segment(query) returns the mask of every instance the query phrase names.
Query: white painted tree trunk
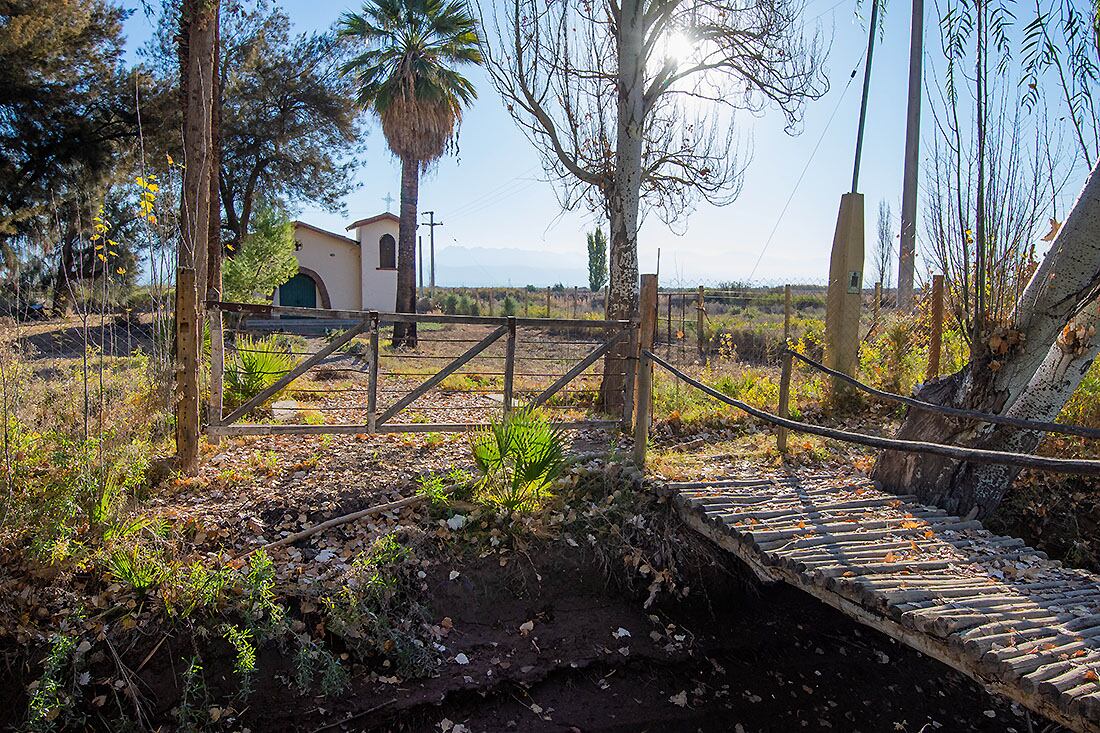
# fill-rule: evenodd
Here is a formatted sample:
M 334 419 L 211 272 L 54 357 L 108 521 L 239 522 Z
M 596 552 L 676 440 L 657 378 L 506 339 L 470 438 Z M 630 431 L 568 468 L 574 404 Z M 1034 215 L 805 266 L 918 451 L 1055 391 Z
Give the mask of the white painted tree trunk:
M 1018 302 L 1013 322 L 1023 338 L 1021 344 L 1002 356 L 989 354 L 972 362 L 960 373 L 928 387 L 926 397 L 933 401 L 1034 420 L 1053 421 L 1077 388 L 1100 348 L 1093 331 L 1100 318 L 1097 291 L 1100 286 L 1100 173 L 1094 168 L 1063 227 Z M 931 456 L 885 452 L 876 467 L 875 478 L 894 490 L 917 493 L 923 500 L 942 505 L 951 511 L 985 517 L 994 511 L 1019 471 L 1008 467 L 966 464 Z M 1032 452 L 1041 440 L 1041 433 L 985 424 L 976 428 L 921 411 L 912 411 L 898 435 L 903 438 L 956 443 L 996 450 Z

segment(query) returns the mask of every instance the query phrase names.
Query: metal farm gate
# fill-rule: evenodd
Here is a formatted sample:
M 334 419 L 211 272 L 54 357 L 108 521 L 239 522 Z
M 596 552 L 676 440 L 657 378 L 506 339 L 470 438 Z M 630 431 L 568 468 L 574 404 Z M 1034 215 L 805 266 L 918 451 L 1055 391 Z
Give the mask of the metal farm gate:
M 211 395 L 207 432 L 213 437 L 235 435 L 424 432 L 461 432 L 484 426 L 516 409 L 540 408 L 551 412 L 554 425 L 567 429 L 620 426 L 627 430 L 631 423 L 638 328 L 631 321 L 406 314 L 212 302 Z M 619 344 L 627 348 L 632 357 L 621 361 L 623 414 L 594 419 L 605 355 Z M 389 338 L 396 323 L 417 324 L 417 346 L 391 348 Z M 262 422 L 246 422 L 246 418 L 270 404 Z M 246 388 L 249 381 L 267 385 L 258 391 Z

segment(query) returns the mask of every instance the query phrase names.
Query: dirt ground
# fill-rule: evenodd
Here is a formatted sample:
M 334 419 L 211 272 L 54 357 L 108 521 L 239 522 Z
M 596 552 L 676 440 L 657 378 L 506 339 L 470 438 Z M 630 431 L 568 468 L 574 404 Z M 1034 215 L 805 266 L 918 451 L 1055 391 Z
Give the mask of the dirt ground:
M 134 708 L 140 700 L 140 729 L 176 731 L 187 660 L 200 653 L 206 682 L 201 729 L 236 731 L 429 731 L 460 733 L 507 731 L 906 731 L 1031 731 L 1026 715 L 960 675 L 860 625 L 790 588 L 758 586 L 738 565 L 671 521 L 667 506 L 652 497 L 637 497 L 637 509 L 608 521 L 597 538 L 582 520 L 602 518 L 608 490 L 566 494 L 535 517 L 479 519 L 476 506 L 408 507 L 326 531 L 291 546 L 271 550 L 277 596 L 295 633 L 322 641 L 339 654 L 350 675 L 347 689 L 330 696 L 299 692 L 289 651 L 274 640 L 259 647 L 254 691 L 240 699 L 231 645 L 215 633 L 164 616 L 154 598 L 114 588 L 111 600 L 128 610 L 123 618 L 94 608 L 87 630 L 98 639 L 115 639 L 116 646 L 90 654 L 80 702 L 89 715 L 75 730 L 121 730 L 122 722 L 100 710 Z M 236 437 L 207 448 L 198 479 L 165 482 L 148 497 L 147 507 L 179 528 L 179 550 L 185 559 L 228 558 L 331 518 L 416 493 L 419 477 L 471 466 L 468 441 L 459 434 Z M 323 600 L 338 591 L 356 557 L 388 533 L 418 549 L 417 597 L 429 619 L 424 633 L 438 662 L 426 676 L 400 675 L 387 654 L 359 657 L 327 626 Z M 107 578 L 83 574 L 41 579 L 50 598 L 15 598 L 28 569 L 0 561 L 0 605 L 13 631 L 0 645 L 7 666 L 0 668 L 0 729 L 17 729 L 28 707 L 28 685 L 41 674 L 42 646 L 33 630 L 109 590 Z M 744 468 L 747 454 L 709 443 L 764 434 L 741 425 L 706 435 L 658 435 L 658 444 L 677 445 L 698 479 Z M 650 534 L 694 559 L 677 567 L 675 592 L 662 593 L 646 608 L 649 578 L 673 564 L 660 547 L 640 566 L 614 542 L 657 528 Z M 480 419 L 498 407 L 473 389 L 447 393 L 413 409 L 421 419 Z M 628 441 L 593 430 L 570 435 L 571 449 L 589 473 L 603 475 L 605 460 L 591 455 L 629 450 Z M 309 398 L 308 405 L 341 420 L 362 421 L 361 395 L 345 392 Z M 813 468 L 868 465 L 838 451 L 813 458 Z M 399 374 L 394 381 L 406 389 L 416 376 Z M 447 523 L 458 515 L 471 519 L 465 528 Z M 348 389 L 360 388 L 361 377 L 344 377 Z

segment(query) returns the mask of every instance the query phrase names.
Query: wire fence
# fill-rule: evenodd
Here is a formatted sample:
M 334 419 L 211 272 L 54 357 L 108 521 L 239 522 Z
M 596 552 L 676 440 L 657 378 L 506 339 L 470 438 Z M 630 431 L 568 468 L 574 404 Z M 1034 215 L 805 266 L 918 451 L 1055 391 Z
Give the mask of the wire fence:
M 363 312 L 356 318 L 333 317 L 333 312 L 317 311 L 316 317 L 305 316 L 296 309 L 269 309 L 278 312 L 255 316 L 232 313 L 232 304 L 222 304 L 231 309 L 224 314 L 233 321 L 225 331 L 225 420 L 216 424 L 218 431 L 239 419 L 250 405 L 251 380 L 261 377 L 286 393 L 271 405 L 271 417 L 288 427 L 277 432 L 291 432 L 292 425 L 337 426 L 366 426 L 364 433 L 389 420 L 388 429 L 404 426 L 412 430 L 468 428 L 498 419 L 502 411 L 536 404 L 554 414 L 557 422 L 585 422 L 595 409 L 605 372 L 602 354 L 630 333 L 629 324 L 599 320 L 550 320 L 494 317 L 403 316 Z M 414 345 L 402 332 L 408 321 L 417 321 Z M 624 366 L 612 373 L 625 386 L 630 380 Z

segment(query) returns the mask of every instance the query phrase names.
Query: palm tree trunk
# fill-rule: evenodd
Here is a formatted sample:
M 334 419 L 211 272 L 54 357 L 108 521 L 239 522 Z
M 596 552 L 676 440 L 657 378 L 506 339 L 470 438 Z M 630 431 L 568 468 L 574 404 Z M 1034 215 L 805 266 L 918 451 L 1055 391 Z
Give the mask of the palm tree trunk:
M 416 300 L 415 281 L 416 274 L 415 253 L 419 175 L 419 162 L 407 155 L 402 160 L 399 237 L 398 238 L 397 287 L 396 310 L 402 313 L 415 313 Z M 417 341 L 416 324 L 395 323 L 393 334 L 393 347 L 415 347 Z

